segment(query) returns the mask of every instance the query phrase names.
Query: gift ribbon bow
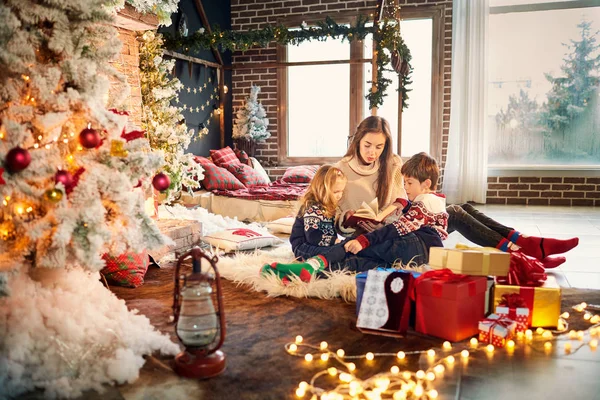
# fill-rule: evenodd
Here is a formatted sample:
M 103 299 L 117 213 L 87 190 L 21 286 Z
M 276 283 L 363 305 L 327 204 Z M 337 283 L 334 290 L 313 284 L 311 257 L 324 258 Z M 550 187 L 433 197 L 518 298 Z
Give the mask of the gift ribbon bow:
M 537 260 L 529 257 L 519 252 L 510 253 L 510 263 L 509 272 L 507 277 L 498 277 L 497 282 L 501 284 L 519 286 L 539 287 L 543 285 L 547 278 L 543 264 Z
M 528 307 L 525 301 L 521 295 L 517 293 L 503 293 L 500 303 L 497 305 L 510 308 L 526 308 Z
M 425 280 L 429 279 L 438 281 L 441 283 L 451 283 L 465 281 L 470 281 L 470 276 L 462 274 L 456 274 L 451 270 L 447 268 L 437 270 L 432 270 L 424 273 L 415 279 L 414 289 L 411 293 L 411 299 L 414 300 L 416 299 L 416 292 L 419 285 Z M 441 294 L 440 292 L 438 298 Z
M 514 321 L 508 318 L 504 317 L 501 317 L 497 318 L 486 318 L 481 321 L 483 323 L 491 323 L 491 324 L 489 328 L 488 343 L 491 343 L 493 338 L 493 332 L 496 326 L 501 326 L 507 329 L 508 330 L 511 325 L 512 325 Z

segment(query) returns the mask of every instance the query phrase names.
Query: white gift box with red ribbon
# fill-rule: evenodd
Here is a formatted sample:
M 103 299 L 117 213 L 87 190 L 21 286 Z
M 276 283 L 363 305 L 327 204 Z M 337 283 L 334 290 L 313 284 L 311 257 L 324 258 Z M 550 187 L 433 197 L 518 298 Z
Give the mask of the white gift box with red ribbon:
M 496 314 L 492 314 L 479 322 L 479 339 L 481 342 L 490 343 L 496 347 L 504 347 L 506 341 L 513 337 L 517 326 L 516 322 L 508 318 L 502 317 Z
M 517 327 L 515 332 L 525 332 L 528 327 L 528 320 L 530 312 L 529 308 L 523 307 L 510 308 L 505 306 L 497 306 L 495 312 L 498 315 L 504 318 L 509 318 L 517 323 Z

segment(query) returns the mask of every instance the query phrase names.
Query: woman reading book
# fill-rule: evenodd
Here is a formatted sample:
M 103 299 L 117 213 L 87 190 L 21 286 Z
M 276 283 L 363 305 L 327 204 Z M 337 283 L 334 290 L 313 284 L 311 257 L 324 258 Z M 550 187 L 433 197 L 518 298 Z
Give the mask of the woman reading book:
M 368 205 L 378 198 L 381 211 L 398 199 L 406 199 L 401 171 L 402 163 L 400 157 L 392 153 L 392 141 L 388 122 L 383 117 L 371 116 L 362 121 L 352 139 L 347 152 L 343 159 L 335 165 L 349 178 L 340 203 L 341 215 L 339 228 L 345 235 L 354 234 L 354 224 L 358 224 L 363 230 L 370 232 L 381 226 L 381 221 L 374 218 L 352 218 L 352 214 L 364 203 Z M 578 238 L 563 239 L 544 238 L 525 235 L 515 229 L 503 225 L 481 213 L 468 203 L 463 205 L 448 205 L 446 209 L 448 216 L 448 234 L 456 230 L 471 241 L 481 246 L 498 248 L 504 251 L 519 251 L 542 262 L 546 268 L 553 268 L 565 262 L 565 257 L 550 257 L 553 255 L 563 253 L 577 246 Z

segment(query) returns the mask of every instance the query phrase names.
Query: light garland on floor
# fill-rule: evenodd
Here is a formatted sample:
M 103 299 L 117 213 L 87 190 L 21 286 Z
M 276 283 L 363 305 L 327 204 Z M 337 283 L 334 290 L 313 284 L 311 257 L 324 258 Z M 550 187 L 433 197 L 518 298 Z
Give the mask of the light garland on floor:
M 342 369 L 331 366 L 315 374 L 309 382 L 304 381 L 299 384 L 295 391 L 297 398 L 304 398 L 308 392 L 312 395 L 310 399 L 333 400 L 356 399 L 378 400 L 383 399 L 401 400 L 406 399 L 436 399 L 439 395 L 433 384 L 436 379 L 441 379 L 446 369 L 451 369 L 456 362 L 467 363 L 471 354 L 483 351 L 491 358 L 496 348 L 491 344 L 481 345 L 477 338 L 473 338 L 466 344 L 461 344 L 460 350 L 456 350 L 450 342 L 444 341 L 441 351 L 433 349 L 388 353 L 377 353 L 369 352 L 359 355 L 347 355 L 343 349 L 331 350 L 328 343 L 323 341 L 317 346 L 303 342 L 302 336 L 297 335 L 294 342 L 285 344 L 285 350 L 290 355 L 303 358 L 307 364 L 315 360 L 326 363 L 332 359 L 341 364 Z M 564 354 L 572 354 L 583 347 L 588 346 L 593 350 L 597 348 L 600 335 L 600 315 L 594 315 L 588 311 L 586 302 L 572 307 L 575 311 L 583 313 L 583 319 L 593 324 L 584 331 L 568 330 L 567 319 L 571 318 L 568 312 L 562 313 L 557 330 L 548 330 L 538 327 L 535 332 L 529 329 L 524 332 L 518 332 L 514 340 L 508 340 L 504 348 L 509 355 L 516 350 L 518 343 L 549 354 L 554 346 L 552 342 L 564 342 Z M 401 362 L 408 356 L 426 354 L 432 364 L 428 369 L 415 371 L 402 370 L 396 365 L 392 366 L 388 372 L 381 372 L 363 380 L 356 376 L 357 368 L 355 363 L 349 360 L 365 359 L 371 361 L 376 358 L 394 357 Z M 317 380 L 326 376 L 338 378 L 340 382 L 335 388 L 328 390 L 316 385 Z M 574 348 L 570 342 L 577 341 L 578 345 Z M 569 331 L 564 337 L 555 336 Z M 543 343 L 541 349 L 533 344 Z M 586 332 L 590 332 L 585 342 Z M 306 353 L 300 350 L 306 348 Z

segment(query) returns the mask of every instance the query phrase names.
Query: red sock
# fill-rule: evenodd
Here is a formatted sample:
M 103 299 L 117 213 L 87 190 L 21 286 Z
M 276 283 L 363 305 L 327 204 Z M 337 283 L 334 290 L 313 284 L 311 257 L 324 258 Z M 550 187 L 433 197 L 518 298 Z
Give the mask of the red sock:
M 555 268 L 562 264 L 566 261 L 566 258 L 562 256 L 556 256 L 554 257 L 547 257 L 540 261 L 543 265 L 545 269 L 550 269 Z
M 509 240 L 519 246 L 525 254 L 537 258 L 538 260 L 542 260 L 551 255 L 564 253 L 572 249 L 578 245 L 579 240 L 577 237 L 569 239 L 564 239 L 543 238 L 531 236 L 526 236 L 514 230 L 509 235 Z

